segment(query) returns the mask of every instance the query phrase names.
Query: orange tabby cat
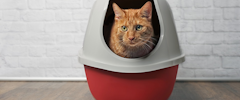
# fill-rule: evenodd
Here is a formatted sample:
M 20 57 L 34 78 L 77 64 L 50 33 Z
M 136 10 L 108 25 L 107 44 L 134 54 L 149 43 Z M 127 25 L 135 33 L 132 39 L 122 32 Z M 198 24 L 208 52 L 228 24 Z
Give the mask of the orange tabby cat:
M 154 31 L 153 29 L 151 19 L 152 21 L 152 3 L 149 1 L 143 5 L 142 8 L 138 9 L 122 9 L 115 3 L 112 4 L 115 15 L 115 21 L 112 27 L 109 45 L 110 48 L 113 52 L 122 57 L 131 58 L 143 57 L 151 52 L 155 45 L 153 42 Z

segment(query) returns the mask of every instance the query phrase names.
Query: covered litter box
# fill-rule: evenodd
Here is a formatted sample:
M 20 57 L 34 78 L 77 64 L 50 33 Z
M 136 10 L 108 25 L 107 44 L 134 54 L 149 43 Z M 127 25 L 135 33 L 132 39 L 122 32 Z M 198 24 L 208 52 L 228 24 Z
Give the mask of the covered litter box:
M 184 62 L 184 54 L 181 52 L 174 22 L 172 13 L 168 3 L 164 0 L 96 0 L 91 12 L 85 37 L 84 42 L 83 48 L 80 52 L 79 57 L 79 62 L 85 65 L 85 69 L 88 83 L 92 94 L 98 100 L 167 100 L 172 92 L 176 77 L 178 66 L 178 64 Z M 151 1 L 153 6 L 153 13 L 152 24 L 154 29 L 155 35 L 159 38 L 157 43 L 153 51 L 144 57 L 138 58 L 124 58 L 119 56 L 112 52 L 108 46 L 108 42 L 110 32 L 109 31 L 113 22 L 114 16 L 112 6 L 113 2 L 114 2 L 124 9 L 130 9 L 128 8 L 138 9 L 142 7 L 147 1 Z

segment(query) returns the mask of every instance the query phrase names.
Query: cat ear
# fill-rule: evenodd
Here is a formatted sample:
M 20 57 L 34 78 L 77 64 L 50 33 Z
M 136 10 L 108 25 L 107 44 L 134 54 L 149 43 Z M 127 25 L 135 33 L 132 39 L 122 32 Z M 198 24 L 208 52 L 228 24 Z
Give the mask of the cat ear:
M 123 17 L 124 13 L 120 7 L 115 3 L 113 3 L 112 8 L 113 6 L 113 10 L 115 14 L 115 18 L 117 19 L 121 19 Z
M 145 3 L 142 7 L 140 11 L 140 13 L 142 16 L 143 17 L 148 18 L 146 19 L 151 20 L 152 16 L 152 3 L 149 1 Z

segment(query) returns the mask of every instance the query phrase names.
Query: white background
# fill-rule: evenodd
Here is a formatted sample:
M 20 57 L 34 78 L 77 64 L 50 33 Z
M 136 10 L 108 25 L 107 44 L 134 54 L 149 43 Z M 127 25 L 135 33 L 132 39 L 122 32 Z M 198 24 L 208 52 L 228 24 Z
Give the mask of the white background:
M 36 77 L 40 77 L 44 78 L 53 77 L 85 78 L 85 75 L 83 65 L 79 64 L 77 60 L 77 56 L 78 52 L 82 46 L 84 36 L 91 8 L 95 0 L 0 0 L 0 78 L 13 77 L 28 77 L 32 78 Z M 173 12 L 181 46 L 186 56 L 186 62 L 180 65 L 178 74 L 178 78 L 204 78 L 208 79 L 221 78 L 240 78 L 240 0 L 168 0 Z

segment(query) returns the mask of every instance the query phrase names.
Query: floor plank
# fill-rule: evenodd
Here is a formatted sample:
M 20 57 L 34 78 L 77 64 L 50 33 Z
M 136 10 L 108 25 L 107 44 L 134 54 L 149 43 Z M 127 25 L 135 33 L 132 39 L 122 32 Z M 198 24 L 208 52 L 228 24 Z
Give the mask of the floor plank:
M 25 84 L 27 82 L 0 82 L 0 95 L 12 90 Z
M 90 91 L 87 82 L 0 82 L 0 100 L 95 100 Z M 169 99 L 170 100 L 240 100 L 240 82 L 176 82 L 172 94 Z
M 232 87 L 235 86 L 240 86 L 240 82 L 177 82 L 175 85 L 173 92 L 169 100 L 240 100 L 240 96 L 237 94 L 240 92 L 240 88 L 231 89 L 235 87 Z M 181 88 L 180 91 L 181 89 L 183 93 L 180 93 L 177 89 Z M 229 84 L 235 84 L 232 86 L 232 85 Z M 184 95 L 181 95 L 182 94 Z

